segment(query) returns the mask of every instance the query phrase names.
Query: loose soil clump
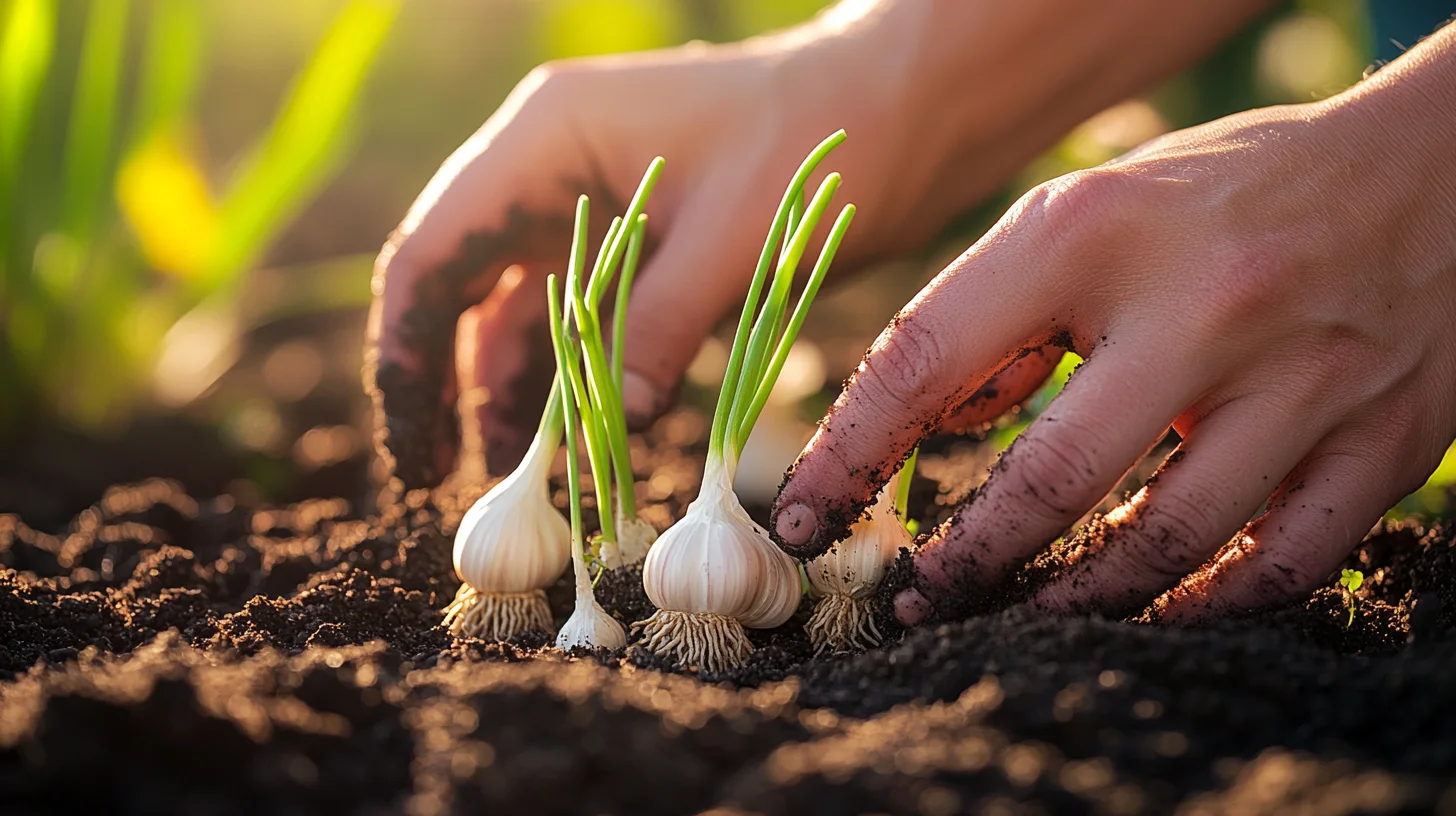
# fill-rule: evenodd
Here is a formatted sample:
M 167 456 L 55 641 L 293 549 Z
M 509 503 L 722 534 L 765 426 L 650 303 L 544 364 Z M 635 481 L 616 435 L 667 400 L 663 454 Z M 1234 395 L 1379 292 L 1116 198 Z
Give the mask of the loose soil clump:
M 544 632 L 501 644 L 451 637 L 440 625 L 440 610 L 459 586 L 450 565 L 450 533 L 465 505 L 461 489 L 410 493 L 368 517 L 343 500 L 310 501 L 280 509 L 241 508 L 230 497 L 196 500 L 168 482 L 115 488 L 58 534 L 32 529 L 16 516 L 0 517 L 0 811 L 11 814 L 93 811 L 123 813 L 621 813 L 1019 813 L 1379 813 L 1456 811 L 1456 542 L 1448 526 L 1387 525 L 1375 531 L 1347 563 L 1367 575 L 1353 626 L 1337 587 L 1251 619 L 1187 630 L 1086 616 L 1059 620 L 1015 604 L 955 623 L 890 636 L 884 647 L 857 655 L 816 657 L 802 629 L 810 602 L 780 629 L 748 633 L 758 649 L 745 667 L 713 676 L 666 666 L 640 649 L 554 654 Z M 634 453 L 644 475 L 645 517 L 664 527 L 696 492 L 702 445 L 655 435 Z M 627 625 L 650 614 L 637 569 L 604 575 L 596 590 L 603 607 Z M 927 525 L 944 516 L 959 485 L 920 477 L 912 506 Z M 571 612 L 569 576 L 549 593 L 558 624 Z M 934 473 L 958 453 L 927 451 Z

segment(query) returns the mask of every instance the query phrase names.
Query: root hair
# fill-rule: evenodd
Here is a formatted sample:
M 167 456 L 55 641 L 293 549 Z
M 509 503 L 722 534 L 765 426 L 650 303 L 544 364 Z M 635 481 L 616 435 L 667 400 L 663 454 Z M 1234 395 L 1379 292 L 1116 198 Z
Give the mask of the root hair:
M 816 606 L 810 619 L 805 626 L 805 630 L 816 650 L 816 655 L 826 651 L 839 652 L 868 649 L 880 644 L 883 638 L 874 621 L 873 610 L 869 598 L 860 598 L 847 594 L 830 594 L 823 597 Z
M 443 623 L 453 635 L 475 637 L 486 640 L 503 641 L 527 631 L 536 630 L 551 632 L 553 628 L 550 608 L 544 591 L 539 589 L 521 593 L 483 593 L 468 584 L 462 584 L 451 603 L 443 610 L 444 616 Z
M 684 666 L 698 666 L 711 672 L 718 672 L 743 665 L 753 650 L 742 625 L 737 619 L 724 615 L 708 613 L 700 614 L 660 609 L 647 619 L 633 624 L 633 632 L 641 634 L 641 646 L 659 657 L 671 659 Z

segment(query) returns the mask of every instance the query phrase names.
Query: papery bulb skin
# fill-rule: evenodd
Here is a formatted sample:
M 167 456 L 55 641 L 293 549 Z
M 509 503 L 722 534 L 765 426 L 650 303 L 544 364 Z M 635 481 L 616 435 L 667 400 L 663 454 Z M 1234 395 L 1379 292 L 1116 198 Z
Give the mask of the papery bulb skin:
M 782 625 L 794 614 L 803 598 L 803 589 L 797 562 L 773 544 L 766 531 L 754 523 L 762 544 L 761 549 L 769 562 L 763 573 L 763 582 L 754 605 L 740 619 L 744 626 L 751 628 L 766 629 Z
M 616 558 L 617 563 L 612 563 L 603 558 L 604 563 L 610 568 L 633 565 L 643 562 L 652 546 L 659 536 L 655 527 L 639 518 L 618 514 L 616 518 L 616 528 L 618 543 Z
M 800 587 L 795 563 L 772 543 L 766 531 L 751 519 L 722 475 L 708 472 L 698 498 L 690 505 L 682 519 L 665 532 L 650 550 L 644 563 L 643 587 L 654 604 L 663 610 L 729 616 L 752 628 L 773 628 L 785 622 L 797 607 Z
M 625 647 L 627 638 L 624 627 L 601 607 L 590 594 L 584 596 L 578 593 L 574 612 L 562 627 L 556 639 L 556 647 L 564 651 L 579 647 L 590 649 L 596 648 L 615 649 Z
M 813 590 L 822 597 L 805 629 L 818 652 L 869 648 L 879 644 L 882 637 L 875 623 L 872 605 L 873 594 L 901 548 L 911 546 L 912 538 L 895 513 L 892 500 L 894 479 L 879 495 L 867 519 L 855 523 L 845 539 L 806 564 L 806 573 Z
M 772 543 L 767 533 L 750 518 L 733 492 L 727 470 L 721 464 L 708 468 L 700 493 L 679 522 L 667 530 L 649 550 L 643 567 L 644 590 L 660 611 L 633 627 L 642 629 L 644 646 L 655 653 L 716 672 L 742 664 L 753 649 L 742 628 L 772 628 L 784 624 L 797 608 L 801 588 L 795 563 Z
M 522 466 L 480 498 L 465 515 L 454 539 L 453 564 L 463 583 L 453 602 L 445 609 L 445 623 L 452 633 L 502 641 L 529 629 L 551 630 L 551 617 L 543 589 L 558 580 L 570 560 L 570 525 L 551 503 L 546 476 L 549 460 L 538 447 L 537 439 Z

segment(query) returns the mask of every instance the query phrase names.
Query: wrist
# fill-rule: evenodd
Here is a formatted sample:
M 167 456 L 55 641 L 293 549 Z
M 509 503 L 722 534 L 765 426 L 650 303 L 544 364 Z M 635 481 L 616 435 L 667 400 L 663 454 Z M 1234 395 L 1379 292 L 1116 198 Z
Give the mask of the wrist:
M 1450 159 L 1456 152 L 1456 24 L 1449 24 L 1367 79 L 1320 104 L 1331 117 L 1359 122 L 1372 138 L 1365 148 L 1417 166 L 1416 173 L 1445 188 L 1445 200 L 1456 197 L 1452 187 L 1456 170 Z
M 926 166 L 920 184 L 937 186 L 943 208 L 957 210 L 993 191 L 1013 173 L 1090 115 L 1145 89 L 1205 54 L 1268 4 L 1271 0 L 1189 0 L 1171 5 L 1162 0 L 1113 0 L 1107 3 L 1086 3 L 1081 0 L 1031 0 L 1009 3 L 986 0 L 850 0 L 793 31 L 763 39 L 763 47 L 792 49 L 795 73 L 822 87 L 826 75 L 851 94 L 855 104 L 872 109 L 894 150 L 889 160 Z
M 1456 167 L 1450 160 L 1456 153 L 1456 25 L 1448 25 L 1375 74 L 1346 91 L 1314 106 L 1333 131 L 1346 134 L 1349 167 L 1365 168 L 1369 187 L 1380 191 L 1374 199 L 1361 195 L 1361 210 L 1383 199 L 1388 222 L 1390 261 L 1398 262 L 1405 257 L 1423 267 L 1435 261 L 1448 276 L 1456 263 L 1456 244 L 1449 227 L 1456 218 Z

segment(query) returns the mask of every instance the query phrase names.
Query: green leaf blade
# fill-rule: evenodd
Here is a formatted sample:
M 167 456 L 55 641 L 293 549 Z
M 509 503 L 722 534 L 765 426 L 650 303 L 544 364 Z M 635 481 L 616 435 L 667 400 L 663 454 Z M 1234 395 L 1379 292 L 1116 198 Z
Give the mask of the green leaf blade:
M 300 73 L 270 129 L 255 146 L 250 159 L 223 198 L 221 207 L 222 225 L 217 249 L 198 285 L 206 293 L 232 284 L 257 258 L 287 222 L 341 166 L 351 146 L 351 127 L 361 90 L 399 10 L 399 0 L 353 0 L 338 15 L 305 69 Z

